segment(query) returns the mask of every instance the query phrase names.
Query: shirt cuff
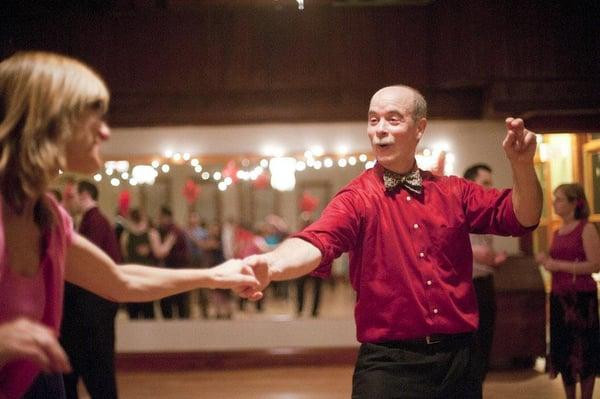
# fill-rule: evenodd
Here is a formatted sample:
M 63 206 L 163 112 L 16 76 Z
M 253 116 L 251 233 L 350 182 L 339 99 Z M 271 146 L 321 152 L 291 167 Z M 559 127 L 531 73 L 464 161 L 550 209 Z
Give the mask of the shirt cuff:
M 506 206 L 506 210 L 505 215 L 507 223 L 513 236 L 520 236 L 533 231 L 539 226 L 539 222 L 532 226 L 523 226 L 519 221 L 516 216 L 512 200 L 512 190 L 511 193 L 508 197 L 508 201 L 505 202 Z
M 327 246 L 322 242 L 316 234 L 304 231 L 292 234 L 291 237 L 301 239 L 309 243 L 317 248 L 321 252 L 322 258 L 320 264 L 309 275 L 322 278 L 327 278 L 331 276 L 331 272 L 333 260 L 334 260 L 333 255 L 330 251 L 327 250 Z

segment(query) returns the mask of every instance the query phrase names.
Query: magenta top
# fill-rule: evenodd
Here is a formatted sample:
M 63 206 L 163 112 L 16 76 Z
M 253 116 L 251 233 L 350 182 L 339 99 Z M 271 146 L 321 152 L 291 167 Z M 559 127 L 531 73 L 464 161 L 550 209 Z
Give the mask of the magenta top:
M 581 220 L 577 227 L 567 234 L 560 234 L 556 231 L 553 238 L 549 253 L 550 257 L 554 259 L 572 262 L 583 262 L 587 260 L 583 245 L 582 233 L 587 223 L 587 220 Z M 592 292 L 596 290 L 596 283 L 590 274 L 583 274 L 575 275 L 571 273 L 561 272 L 552 272 L 552 292 L 558 294 L 577 291 L 584 292 Z
M 3 202 L 0 195 L 0 323 L 8 322 L 17 318 L 23 317 L 40 322 L 59 334 L 62 312 L 66 251 L 73 239 L 73 228 L 72 219 L 62 207 L 58 205 L 54 199 L 48 196 L 55 218 L 55 222 L 42 241 L 46 243 L 37 274 L 32 277 L 24 277 L 14 272 L 8 263 L 8 254 L 10 250 L 5 244 L 5 233 L 2 208 Z M 0 369 L 0 398 L 12 399 L 21 397 L 38 374 L 40 370 L 34 363 L 26 360 L 18 360 L 9 363 Z

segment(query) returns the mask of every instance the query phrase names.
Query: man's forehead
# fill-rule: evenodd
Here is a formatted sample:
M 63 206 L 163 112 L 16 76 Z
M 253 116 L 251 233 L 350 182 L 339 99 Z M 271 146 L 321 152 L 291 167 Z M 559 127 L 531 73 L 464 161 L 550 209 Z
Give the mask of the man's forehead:
M 370 109 L 377 108 L 389 108 L 408 109 L 412 109 L 414 102 L 414 94 L 411 90 L 401 87 L 387 87 L 380 90 L 373 95 L 370 104 Z

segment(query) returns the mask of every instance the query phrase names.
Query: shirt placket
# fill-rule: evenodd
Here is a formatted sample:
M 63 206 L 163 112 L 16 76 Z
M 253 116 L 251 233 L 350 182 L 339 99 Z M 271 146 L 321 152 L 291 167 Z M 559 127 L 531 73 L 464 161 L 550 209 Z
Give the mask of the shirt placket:
M 430 320 L 435 321 L 435 317 L 439 314 L 439 308 L 434 299 L 435 298 L 434 291 L 436 289 L 433 270 L 429 255 L 431 249 L 426 245 L 431 241 L 422 221 L 417 217 L 410 227 L 413 240 L 413 247 L 416 258 L 415 261 L 420 272 L 421 277 L 421 281 L 424 286 L 425 298 L 426 299 L 429 313 L 428 316 Z M 410 195 L 406 195 L 405 199 L 408 206 L 416 206 L 414 198 Z M 417 216 L 421 212 L 412 212 Z

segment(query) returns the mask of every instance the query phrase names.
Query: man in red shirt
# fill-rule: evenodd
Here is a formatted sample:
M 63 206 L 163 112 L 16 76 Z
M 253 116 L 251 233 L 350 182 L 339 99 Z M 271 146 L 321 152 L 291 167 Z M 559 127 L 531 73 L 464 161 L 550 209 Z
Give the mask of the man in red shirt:
M 469 383 L 473 336 L 478 324 L 477 306 L 472 284 L 472 255 L 469 233 L 508 235 L 519 235 L 535 228 L 539 221 L 542 203 L 542 192 L 533 167 L 536 144 L 535 135 L 524 128 L 522 119 L 506 119 L 507 135 L 502 145 L 513 171 L 513 190 L 484 190 L 481 186 L 458 177 L 437 176 L 417 168 L 415 157 L 416 148 L 426 128 L 426 101 L 415 89 L 405 86 L 393 86 L 380 89 L 371 99 L 367 130 L 377 162 L 375 167 L 364 172 L 336 194 L 315 223 L 284 241 L 275 251 L 245 259 L 265 286 L 271 281 L 290 279 L 309 273 L 324 277 L 330 274 L 332 261 L 346 251 L 350 256 L 350 279 L 356 294 L 355 316 L 358 340 L 361 344 L 353 379 L 353 398 L 457 398 L 482 397 Z M 241 296 L 255 295 L 255 291 L 248 288 Z

